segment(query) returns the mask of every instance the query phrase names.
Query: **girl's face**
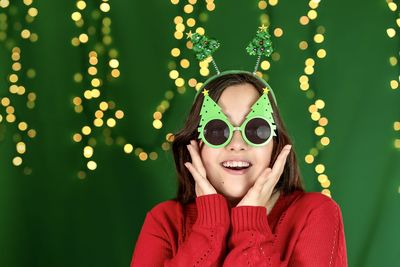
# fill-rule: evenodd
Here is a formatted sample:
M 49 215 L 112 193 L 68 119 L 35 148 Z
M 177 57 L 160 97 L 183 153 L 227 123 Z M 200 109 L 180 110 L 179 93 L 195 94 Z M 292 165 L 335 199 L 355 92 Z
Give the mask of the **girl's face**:
M 207 174 L 207 178 L 217 191 L 222 194 L 232 203 L 239 202 L 253 185 L 256 179 L 264 169 L 269 166 L 273 149 L 273 140 L 264 146 L 256 147 L 247 144 L 242 137 L 240 131 L 234 131 L 231 141 L 226 147 L 220 148 L 212 148 L 204 144 L 201 147 L 201 157 Z M 251 111 L 251 107 L 258 99 L 260 95 L 253 85 L 246 83 L 227 87 L 223 92 L 218 102 L 218 104 L 233 126 L 240 126 L 244 121 L 247 114 Z M 245 166 L 249 164 L 249 167 L 234 171 L 233 166 Z

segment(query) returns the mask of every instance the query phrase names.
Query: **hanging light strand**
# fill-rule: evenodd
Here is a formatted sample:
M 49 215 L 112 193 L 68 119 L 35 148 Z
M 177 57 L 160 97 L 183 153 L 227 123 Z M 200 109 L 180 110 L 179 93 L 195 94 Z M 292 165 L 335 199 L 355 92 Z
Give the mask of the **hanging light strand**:
M 99 3 L 95 3 L 78 0 L 71 17 L 77 28 L 77 35 L 71 39 L 72 46 L 79 48 L 84 56 L 84 65 L 82 70 L 74 74 L 73 79 L 78 84 L 82 91 L 76 96 L 72 100 L 74 111 L 78 114 L 83 113 L 85 121 L 78 131 L 72 135 L 73 141 L 82 145 L 82 154 L 86 162 L 85 167 L 78 171 L 77 178 L 84 179 L 87 175 L 87 171 L 94 171 L 97 167 L 97 163 L 94 159 L 95 149 L 99 141 L 103 141 L 108 146 L 115 144 L 121 146 L 125 145 L 125 139 L 121 137 L 115 137 L 113 130 L 120 120 L 124 118 L 124 110 L 118 109 L 115 102 L 110 95 L 109 89 L 114 81 L 120 77 L 118 54 L 118 50 L 113 47 L 113 39 L 111 33 L 111 25 L 112 21 L 109 15 L 111 8 L 110 3 L 106 0 L 104 0 Z
M 260 16 L 259 15 L 260 25 L 264 25 L 270 29 L 269 31 L 277 38 L 282 38 L 284 34 L 283 28 L 279 26 L 272 26 L 271 21 L 271 16 L 273 8 L 278 6 L 279 2 L 278 0 L 269 0 L 268 2 L 264 0 L 260 0 L 258 3 L 258 7 L 262 12 Z M 261 69 L 255 73 L 260 77 L 269 82 L 269 75 L 262 71 L 268 71 L 271 67 L 273 62 L 278 62 L 281 56 L 279 51 L 274 51 L 271 55 L 271 59 L 263 59 L 260 64 Z
M 205 33 L 204 27 L 196 27 L 196 25 L 207 20 L 209 14 L 200 11 L 202 7 L 198 5 L 197 0 L 189 0 L 185 2 L 178 0 L 170 0 L 171 4 L 177 6 L 180 11 L 178 15 L 173 18 L 173 22 L 175 25 L 175 30 L 172 37 L 177 40 L 177 45 L 171 49 L 170 53 L 172 57 L 167 66 L 169 78 L 174 82 L 166 91 L 164 97 L 156 107 L 152 117 L 152 126 L 157 130 L 161 130 L 165 128 L 163 122 L 166 111 L 170 108 L 171 102 L 175 96 L 175 91 L 181 95 L 187 93 L 187 85 L 194 88 L 198 88 L 202 85 L 197 82 L 197 78 L 190 78 L 186 80 L 184 77 L 186 72 L 190 71 L 191 63 L 189 59 L 188 53 L 185 48 L 192 49 L 192 44 L 190 40 L 186 40 L 188 32 L 194 31 L 203 34 Z M 125 144 L 124 151 L 131 154 L 133 150 L 140 160 L 145 161 L 148 159 L 155 160 L 159 157 L 156 151 L 148 152 L 141 147 L 137 147 L 132 143 Z M 165 135 L 165 139 L 160 146 L 162 151 L 169 151 L 171 148 L 171 144 L 174 140 L 174 134 L 169 132 Z M 212 11 L 216 8 L 213 0 L 206 0 L 206 7 L 208 11 Z
M 303 73 L 299 78 L 299 88 L 304 92 L 306 97 L 312 101 L 312 103 L 308 108 L 311 120 L 315 122 L 314 134 L 316 142 L 304 159 L 307 164 L 313 165 L 318 181 L 323 189 L 322 189 L 321 193 L 331 197 L 331 192 L 330 188 L 331 182 L 327 174 L 325 164 L 323 164 L 319 158 L 321 157 L 321 152 L 331 142 L 326 132 L 326 127 L 328 124 L 328 118 L 322 114 L 325 107 L 325 102 L 321 97 L 317 96 L 316 87 L 311 85 L 316 84 L 315 69 L 318 62 L 326 57 L 327 53 L 323 47 L 323 43 L 325 40 L 325 27 L 321 25 L 317 25 L 318 12 L 318 8 L 320 4 L 321 0 L 310 0 L 308 4 L 309 8 L 306 15 L 300 16 L 299 23 L 314 34 L 312 40 L 302 40 L 299 44 L 299 49 L 307 53 L 305 61 Z
M 398 5 L 391 0 L 386 0 L 387 5 L 390 11 L 394 13 L 395 25 L 386 29 L 386 33 L 390 39 L 395 39 L 395 38 L 400 27 L 400 14 L 398 10 Z M 389 81 L 390 91 L 398 91 L 399 89 L 400 74 L 398 70 L 398 64 L 400 52 L 398 49 L 395 54 L 389 57 L 389 62 L 390 66 L 396 68 L 397 73 L 397 77 Z M 397 118 L 393 123 L 393 129 L 395 133 L 393 143 L 393 148 L 400 152 L 400 118 Z M 400 184 L 396 192 L 400 194 Z
M 37 95 L 27 84 L 31 84 L 30 80 L 36 77 L 36 70 L 30 66 L 28 62 L 24 62 L 24 54 L 28 54 L 30 45 L 38 40 L 38 34 L 32 30 L 33 23 L 38 15 L 38 10 L 34 5 L 32 0 L 25 0 L 22 2 L 11 2 L 7 0 L 0 0 L 0 7 L 0 41 L 10 53 L 10 72 L 7 76 L 8 92 L 0 94 L 0 142 L 5 138 L 6 123 L 8 123 L 10 128 L 7 132 L 12 133 L 12 138 L 15 143 L 16 154 L 13 157 L 12 164 L 17 167 L 22 167 L 24 174 L 28 175 L 32 173 L 32 168 L 23 162 L 28 149 L 28 144 L 29 140 L 36 137 L 37 133 L 31 126 L 23 116 L 27 112 L 23 109 L 34 110 Z
M 400 15 L 398 11 L 398 5 L 391 0 L 386 0 L 387 5 L 390 11 L 393 12 L 395 19 L 395 25 L 386 29 L 386 33 L 391 40 L 395 38 L 400 27 Z M 393 129 L 396 133 L 393 141 L 393 145 L 395 149 L 400 150 L 400 118 L 393 122 Z M 389 64 L 398 70 L 398 63 L 400 51 L 396 51 L 395 55 L 389 56 Z M 389 85 L 391 90 L 398 91 L 399 89 L 399 85 L 400 73 L 398 73 L 397 77 L 389 81 Z M 399 187 L 399 194 L 400 192 L 400 185 Z

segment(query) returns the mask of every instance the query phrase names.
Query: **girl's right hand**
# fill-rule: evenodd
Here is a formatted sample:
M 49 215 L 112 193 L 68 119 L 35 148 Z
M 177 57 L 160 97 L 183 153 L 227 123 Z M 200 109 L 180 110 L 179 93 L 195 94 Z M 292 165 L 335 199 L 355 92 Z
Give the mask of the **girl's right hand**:
M 200 156 L 200 152 L 198 144 L 195 140 L 191 140 L 190 144 L 187 147 L 192 159 L 192 163 L 186 161 L 185 165 L 192 175 L 195 181 L 195 185 L 196 197 L 204 195 L 215 194 L 217 193 L 215 189 L 208 180 L 206 176 L 206 171 L 203 164 Z

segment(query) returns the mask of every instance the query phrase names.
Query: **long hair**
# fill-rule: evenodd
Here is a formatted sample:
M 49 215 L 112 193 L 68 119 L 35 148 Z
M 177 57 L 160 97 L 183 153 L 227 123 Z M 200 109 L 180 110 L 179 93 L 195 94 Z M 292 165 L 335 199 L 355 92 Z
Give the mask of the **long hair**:
M 191 158 L 186 146 L 194 139 L 198 139 L 198 127 L 200 119 L 200 112 L 204 97 L 200 92 L 195 100 L 183 128 L 176 134 L 172 145 L 172 149 L 177 173 L 178 183 L 178 188 L 176 200 L 183 204 L 189 203 L 196 198 L 195 187 L 195 182 L 191 174 L 184 165 L 185 162 L 191 162 Z M 209 96 L 217 103 L 223 91 L 230 86 L 248 83 L 252 85 L 258 90 L 261 95 L 265 86 L 256 78 L 248 74 L 243 73 L 239 74 L 227 74 L 212 80 L 206 87 L 209 92 Z M 275 187 L 274 192 L 279 191 L 284 194 L 289 194 L 297 190 L 304 191 L 304 187 L 295 153 L 292 149 L 287 158 L 283 173 Z M 273 109 L 273 115 L 277 128 L 277 136 L 273 138 L 273 148 L 270 165 L 272 167 L 284 146 L 292 143 L 275 102 L 269 93 L 268 97 Z

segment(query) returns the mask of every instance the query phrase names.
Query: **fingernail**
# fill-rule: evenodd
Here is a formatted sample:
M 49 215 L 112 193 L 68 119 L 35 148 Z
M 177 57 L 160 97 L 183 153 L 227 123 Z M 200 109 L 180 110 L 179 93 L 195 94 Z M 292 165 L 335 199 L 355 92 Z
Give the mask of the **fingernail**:
M 289 150 L 291 150 L 292 146 L 293 145 L 288 145 L 287 148 Z

